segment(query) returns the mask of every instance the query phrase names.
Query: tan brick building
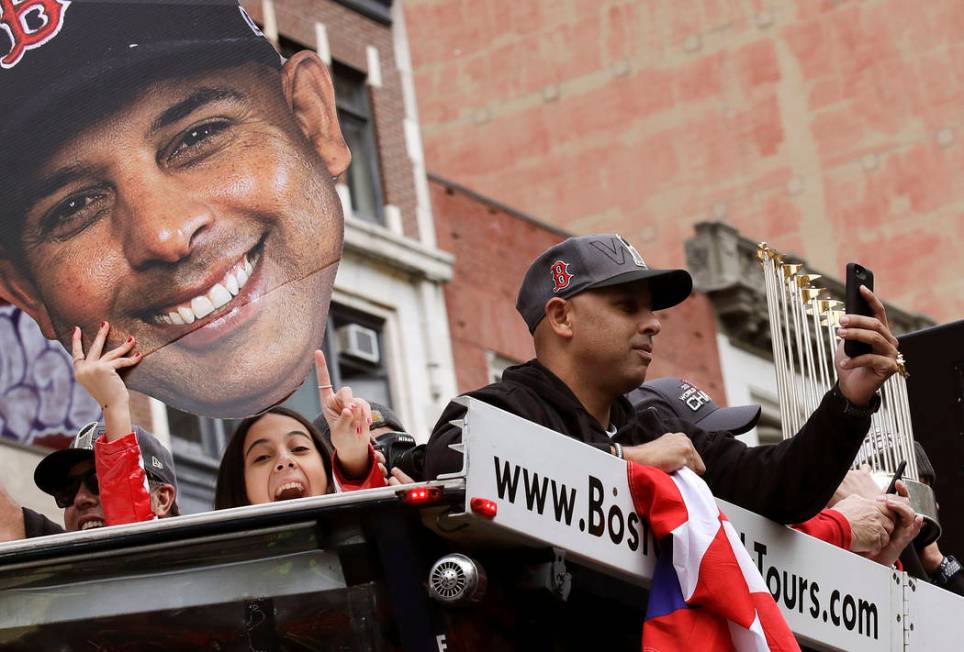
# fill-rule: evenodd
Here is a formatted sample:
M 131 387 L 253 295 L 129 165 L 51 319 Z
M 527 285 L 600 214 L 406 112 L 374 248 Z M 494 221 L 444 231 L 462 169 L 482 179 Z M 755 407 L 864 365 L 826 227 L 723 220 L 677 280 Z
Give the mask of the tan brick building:
M 749 443 L 778 437 L 779 415 L 760 268 L 755 259 L 755 243 L 762 240 L 805 261 L 839 297 L 844 264 L 855 259 L 874 269 L 896 333 L 915 330 L 932 323 L 918 311 L 946 321 L 964 314 L 963 266 L 954 254 L 964 234 L 963 199 L 948 176 L 962 154 L 955 135 L 954 109 L 920 85 L 911 73 L 935 58 L 924 53 L 953 51 L 950 31 L 934 24 L 955 14 L 950 2 L 928 3 L 926 11 L 901 2 L 631 2 L 607 0 L 588 2 L 448 2 L 409 0 L 405 5 L 440 247 L 456 254 L 455 272 L 446 292 L 460 390 L 488 383 L 506 363 L 531 356 L 529 337 L 514 311 L 515 294 L 529 259 L 568 233 L 616 231 L 625 235 L 654 267 L 686 266 L 693 272 L 697 291 L 689 301 L 660 315 L 664 325 L 650 377 L 677 374 L 699 383 L 722 404 L 762 403 L 761 429 L 744 437 Z
M 405 4 L 429 170 L 502 203 L 572 232 L 619 230 L 647 256 L 658 256 L 662 264 L 685 264 L 683 241 L 693 236 L 693 224 L 707 220 L 727 222 L 744 234 L 805 258 L 814 267 L 839 277 L 850 259 L 876 270 L 878 289 L 896 305 L 946 322 L 964 316 L 964 265 L 959 254 L 964 237 L 964 186 L 958 179 L 964 163 L 964 8 L 958 0 L 907 1 L 903 0 L 694 0 L 624 1 L 408 0 Z

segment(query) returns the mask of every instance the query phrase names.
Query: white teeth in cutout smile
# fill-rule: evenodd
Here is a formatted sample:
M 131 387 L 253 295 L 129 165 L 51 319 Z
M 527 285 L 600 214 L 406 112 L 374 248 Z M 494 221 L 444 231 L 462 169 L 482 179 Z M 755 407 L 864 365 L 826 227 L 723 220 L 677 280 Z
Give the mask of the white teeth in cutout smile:
M 198 319 L 202 319 L 228 303 L 239 294 L 254 272 L 254 266 L 245 254 L 242 260 L 226 273 L 223 278 L 206 292 L 178 306 L 174 310 L 156 317 L 157 322 L 167 325 L 180 325 L 191 324 Z
M 104 527 L 105 524 L 104 521 L 98 520 L 89 520 L 84 523 L 80 528 L 81 532 L 90 529 Z
M 304 494 L 305 489 L 303 484 L 299 482 L 287 482 L 277 488 L 275 494 L 275 499 L 279 498 L 283 493 L 289 490 L 296 490 L 303 494 Z

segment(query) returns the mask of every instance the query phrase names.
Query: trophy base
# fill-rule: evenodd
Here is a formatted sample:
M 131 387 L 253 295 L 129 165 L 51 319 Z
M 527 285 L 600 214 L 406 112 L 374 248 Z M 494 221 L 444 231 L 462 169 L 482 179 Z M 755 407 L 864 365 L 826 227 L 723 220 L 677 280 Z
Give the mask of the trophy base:
M 911 506 L 917 514 L 921 515 L 924 521 L 922 529 L 914 541 L 914 545 L 919 549 L 935 541 L 940 537 L 942 530 L 938 518 L 936 499 L 932 488 L 925 484 L 905 477 L 902 481 L 908 489 L 908 496 Z M 872 475 L 882 491 L 886 489 L 893 475 L 877 472 Z
M 904 483 L 906 484 L 911 505 L 914 510 L 923 517 L 924 521 L 921 531 L 915 540 L 915 547 L 921 548 L 937 540 L 941 535 L 942 529 L 938 520 L 938 513 L 936 500 L 932 487 L 918 481 L 905 479 Z

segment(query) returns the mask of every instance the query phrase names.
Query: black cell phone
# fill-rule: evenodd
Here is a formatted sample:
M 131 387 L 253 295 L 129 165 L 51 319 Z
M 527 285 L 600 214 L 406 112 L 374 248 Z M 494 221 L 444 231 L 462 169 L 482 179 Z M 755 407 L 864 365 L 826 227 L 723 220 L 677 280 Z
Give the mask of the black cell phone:
M 902 478 L 907 464 L 905 460 L 900 463 L 885 493 L 888 494 L 892 494 L 896 492 L 896 482 Z
M 873 316 L 870 306 L 860 293 L 859 288 L 862 284 L 872 291 L 874 287 L 874 276 L 871 270 L 851 261 L 846 267 L 846 287 L 845 310 L 846 314 L 869 316 Z M 871 345 L 861 342 L 846 340 L 844 346 L 845 355 L 852 358 L 872 352 Z

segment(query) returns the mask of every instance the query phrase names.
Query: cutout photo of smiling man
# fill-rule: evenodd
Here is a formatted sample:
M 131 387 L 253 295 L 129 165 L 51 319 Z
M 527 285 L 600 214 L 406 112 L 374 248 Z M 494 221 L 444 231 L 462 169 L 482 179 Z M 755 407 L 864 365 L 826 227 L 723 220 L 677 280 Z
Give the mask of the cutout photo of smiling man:
M 124 378 L 128 386 L 180 409 L 215 417 L 243 417 L 277 403 L 296 390 L 311 368 L 311 352 L 321 344 L 336 270 L 342 254 L 343 214 L 333 181 L 349 166 L 350 154 L 339 129 L 331 80 L 324 62 L 311 51 L 299 52 L 284 62 L 235 0 L 0 0 L 0 269 L 0 295 L 36 320 L 45 336 L 67 345 L 75 326 L 92 335 L 104 320 L 111 324 L 108 350 L 134 336 L 143 360 Z

